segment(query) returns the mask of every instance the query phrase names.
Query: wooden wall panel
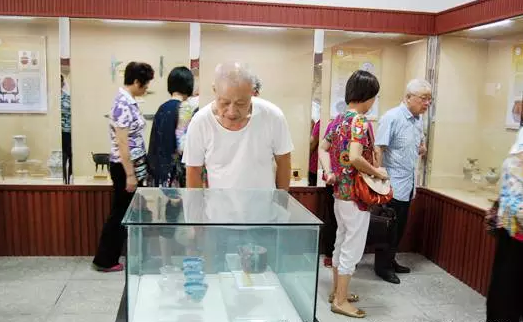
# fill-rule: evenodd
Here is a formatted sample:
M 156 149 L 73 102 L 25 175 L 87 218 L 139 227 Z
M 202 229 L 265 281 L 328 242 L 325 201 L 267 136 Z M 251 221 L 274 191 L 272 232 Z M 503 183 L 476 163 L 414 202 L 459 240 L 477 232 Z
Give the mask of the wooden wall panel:
M 519 0 L 479 0 L 438 13 L 435 17 L 435 28 L 434 33 L 441 34 L 461 30 L 488 23 L 509 18 L 523 14 L 523 1 Z
M 0 185 L 0 256 L 92 256 L 96 250 L 99 235 L 110 209 L 111 199 L 111 187 L 105 186 L 14 186 Z M 482 294 L 486 294 L 495 248 L 495 239 L 484 230 L 483 221 L 483 210 L 465 204 L 426 189 L 420 189 L 412 208 L 404 238 L 400 247 L 400 251 L 418 252 Z M 327 201 L 326 189 L 317 187 L 291 188 L 290 193 L 308 209 L 322 220 L 330 209 Z M 320 238 L 321 251 L 325 248 Z
M 483 224 L 484 210 L 466 204 L 426 189 L 419 189 L 419 200 L 416 204 L 415 211 L 417 217 L 421 218 L 421 225 L 420 234 L 422 238 L 420 253 L 451 274 L 483 295 L 486 295 L 494 256 L 496 242 L 494 237 L 487 233 Z
M 0 185 L 0 233 L 0 255 L 7 256 L 89 256 L 95 253 L 99 236 L 106 218 L 109 214 L 111 203 L 111 186 L 12 186 Z M 320 187 L 291 187 L 290 194 L 323 222 L 332 208 L 326 190 Z M 419 237 L 416 233 L 420 224 L 418 217 L 413 213 L 409 221 L 400 250 L 409 252 L 416 251 Z M 320 252 L 324 254 L 325 244 L 320 234 Z
M 346 30 L 380 32 L 391 32 L 422 35 L 433 34 L 435 15 L 431 13 L 350 8 L 338 8 L 334 7 L 263 3 L 258 2 L 254 3 L 234 1 L 170 0 L 47 0 L 43 1 L 31 0 L 1 0 L 0 15 L 18 15 L 87 18 L 138 19 L 196 22 L 211 23 L 244 24 Z
M 0 255 L 5 256 L 85 256 L 92 255 L 95 251 L 99 235 L 106 217 L 109 213 L 111 193 L 110 187 L 54 186 L 0 186 Z

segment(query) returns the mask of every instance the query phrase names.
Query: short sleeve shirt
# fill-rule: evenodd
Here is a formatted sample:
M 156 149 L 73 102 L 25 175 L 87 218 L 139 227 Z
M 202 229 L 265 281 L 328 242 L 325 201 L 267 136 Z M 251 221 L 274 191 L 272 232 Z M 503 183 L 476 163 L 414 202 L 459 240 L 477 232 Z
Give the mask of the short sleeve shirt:
M 144 136 L 145 121 L 134 98 L 124 89 L 120 88 L 118 93 L 115 98 L 114 103 L 109 116 L 110 118 L 110 133 L 111 145 L 110 162 L 121 163 L 121 158 L 116 136 L 116 128 L 124 128 L 128 130 L 128 143 L 131 160 L 135 160 L 145 155 L 146 151 Z
M 338 122 L 333 125 L 325 138 L 330 144 L 331 167 L 333 168 L 333 172 L 336 176 L 337 180 L 334 186 L 334 197 L 338 199 L 357 202 L 358 206 L 361 210 L 366 210 L 367 206 L 359 201 L 355 193 L 355 178 L 358 170 L 351 164 L 349 156 L 350 150 L 350 144 L 354 142 L 362 144 L 363 150 L 362 155 L 368 162 L 373 163 L 373 149 L 374 147 L 369 134 L 372 130 L 372 126 L 365 116 L 352 111 L 349 111 L 339 118 Z

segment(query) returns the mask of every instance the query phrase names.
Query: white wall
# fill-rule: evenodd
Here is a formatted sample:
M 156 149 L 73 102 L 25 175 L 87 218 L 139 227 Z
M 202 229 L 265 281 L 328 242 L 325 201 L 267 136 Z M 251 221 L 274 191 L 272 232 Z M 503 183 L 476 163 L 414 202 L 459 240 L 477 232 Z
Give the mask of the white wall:
M 438 12 L 442 11 L 474 1 L 472 0 L 370 0 L 295 0 L 248 0 L 248 2 L 261 2 L 278 3 L 293 4 L 308 5 L 331 6 L 341 7 L 364 8 L 413 11 L 428 12 Z M 234 1 L 245 1 L 243 0 L 231 0 Z

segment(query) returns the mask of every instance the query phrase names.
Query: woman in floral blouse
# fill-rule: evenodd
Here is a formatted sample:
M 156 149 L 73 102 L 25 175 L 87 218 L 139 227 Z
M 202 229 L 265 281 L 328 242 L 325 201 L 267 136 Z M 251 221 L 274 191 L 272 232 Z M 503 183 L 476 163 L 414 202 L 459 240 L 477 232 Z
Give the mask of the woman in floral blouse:
M 349 79 L 346 86 L 345 101 L 348 105 L 347 111 L 330 130 L 323 141 L 320 148 L 320 161 L 326 175 L 326 183 L 334 185 L 334 210 L 338 227 L 336 234 L 335 248 L 332 259 L 333 269 L 333 290 L 329 297 L 332 312 L 352 317 L 361 318 L 366 316 L 365 312 L 355 307 L 352 303 L 359 299 L 356 295 L 349 296 L 349 284 L 357 263 L 361 260 L 363 253 L 370 220 L 370 214 L 367 209 L 367 205 L 357 199 L 354 188 L 355 178 L 358 171 L 384 179 L 388 178 L 385 169 L 374 167 L 372 126 L 365 116 L 372 106 L 379 91 L 379 83 L 375 76 L 365 71 L 356 71 Z
M 135 98 L 145 95 L 149 83 L 154 77 L 154 71 L 150 65 L 145 63 L 131 62 L 126 67 L 124 77 L 124 86 L 119 89 L 109 115 L 110 121 L 109 129 L 111 141 L 110 166 L 110 172 L 113 183 L 113 197 L 111 213 L 104 225 L 97 252 L 93 262 L 93 268 L 103 272 L 123 271 L 123 265 L 118 262 L 126 237 L 126 232 L 121 222 L 132 199 L 138 185 L 143 185 L 147 176 L 146 151 L 144 136 L 145 121 Z
M 487 322 L 518 322 L 523 320 L 523 188 L 523 129 L 520 129 L 517 140 L 503 164 L 502 171 L 501 186 L 497 209 L 488 214 L 486 220 L 498 239 L 496 253 L 492 270 L 490 286 L 487 296 Z

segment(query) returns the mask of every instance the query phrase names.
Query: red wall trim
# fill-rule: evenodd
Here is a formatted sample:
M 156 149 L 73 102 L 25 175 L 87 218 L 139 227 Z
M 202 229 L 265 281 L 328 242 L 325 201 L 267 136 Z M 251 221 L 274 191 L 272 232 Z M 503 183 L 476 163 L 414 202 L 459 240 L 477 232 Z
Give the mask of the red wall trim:
M 434 33 L 441 34 L 460 30 L 513 17 L 519 15 L 523 15 L 523 0 L 479 0 L 458 7 L 447 10 L 436 15 L 435 20 L 435 28 Z
M 49 0 L 42 1 L 29 0 L 1 0 L 0 15 L 54 16 L 101 18 L 141 19 L 217 23 L 249 24 L 294 27 L 377 32 L 390 32 L 423 35 L 431 35 L 434 30 L 435 15 L 431 13 L 329 7 L 228 1 L 172 0 Z
M 422 223 L 417 233 L 421 236 L 419 252 L 449 273 L 481 294 L 486 295 L 488 288 L 495 251 L 496 239 L 486 231 L 483 222 L 485 210 L 468 205 L 438 193 L 425 189 L 419 189 L 415 205 L 415 218 Z

